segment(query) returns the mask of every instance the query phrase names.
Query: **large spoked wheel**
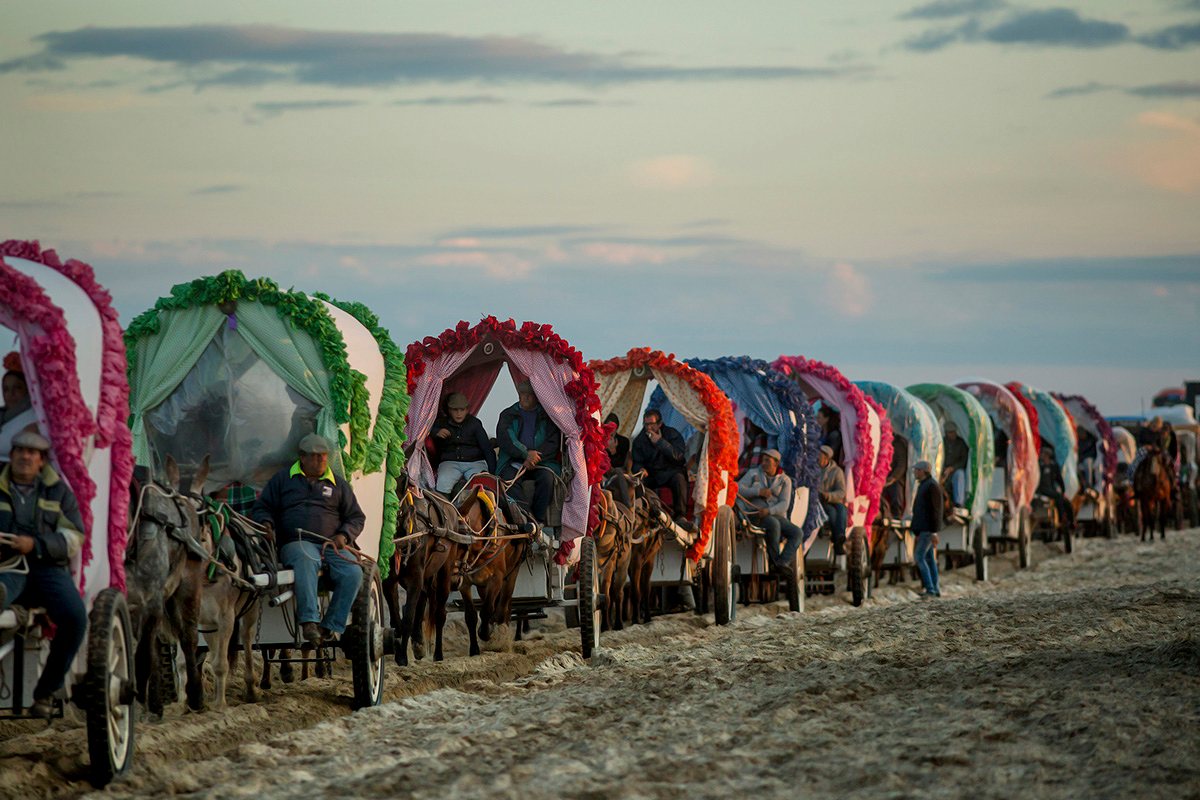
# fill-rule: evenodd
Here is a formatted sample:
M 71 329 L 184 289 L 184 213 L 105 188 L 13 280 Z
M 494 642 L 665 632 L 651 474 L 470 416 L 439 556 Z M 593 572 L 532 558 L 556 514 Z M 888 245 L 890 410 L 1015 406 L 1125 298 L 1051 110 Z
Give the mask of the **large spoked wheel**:
M 1030 522 L 1029 517 L 1025 512 L 1021 513 L 1018 531 L 1018 543 L 1019 565 L 1021 569 L 1026 569 L 1030 567 L 1032 562 Z
M 714 614 L 717 625 L 727 625 L 732 621 L 734 610 L 733 581 L 732 573 L 734 532 L 733 528 L 734 514 L 730 507 L 723 506 L 718 510 L 713 532 L 713 557 L 710 564 L 711 578 L 714 600 Z
M 975 576 L 977 581 L 986 582 L 989 577 L 986 530 L 982 524 L 975 529 L 973 543 L 975 566 Z
M 587 537 L 582 540 L 576 592 L 578 596 L 578 614 L 583 658 L 589 660 L 593 651 L 600 647 L 601 612 L 599 598 L 599 573 L 597 562 L 596 544 L 594 539 Z
M 92 783 L 98 787 L 103 787 L 128 770 L 133 758 L 135 738 L 134 678 L 132 635 L 128 610 L 123 596 L 117 589 L 107 588 L 98 595 L 90 612 L 87 648 L 87 669 L 83 685 Z
M 867 539 L 865 530 L 861 527 L 856 527 L 851 533 L 847 545 L 847 581 L 853 605 L 860 607 L 869 594 L 869 560 Z
M 373 565 L 364 570 L 364 579 L 353 606 L 350 626 L 346 633 L 348 655 L 351 662 L 353 685 L 353 707 L 357 709 L 381 705 L 383 697 L 385 648 L 384 643 L 383 598 L 382 587 L 377 568 Z

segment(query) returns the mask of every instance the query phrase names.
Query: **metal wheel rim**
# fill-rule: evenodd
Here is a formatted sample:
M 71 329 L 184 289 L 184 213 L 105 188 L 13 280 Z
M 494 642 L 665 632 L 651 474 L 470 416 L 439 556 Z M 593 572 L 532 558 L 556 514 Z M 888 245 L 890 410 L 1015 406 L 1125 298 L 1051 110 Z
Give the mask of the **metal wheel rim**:
M 372 581 L 370 599 L 371 611 L 368 623 L 368 630 L 364 631 L 368 673 L 372 700 L 376 701 L 381 697 L 383 676 L 382 619 L 382 611 L 379 593 L 379 585 L 377 581 Z
M 132 703 L 122 704 L 123 687 L 130 682 L 130 663 L 124 622 L 120 614 L 115 614 L 112 621 L 107 658 L 107 678 L 103 701 L 105 705 L 107 726 L 107 746 L 112 765 L 119 768 L 127 759 L 133 724 L 133 712 Z
M 598 648 L 600 644 L 601 616 L 602 618 L 599 587 L 599 571 L 593 558 L 590 579 L 593 602 L 592 621 L 592 642 L 593 648 Z

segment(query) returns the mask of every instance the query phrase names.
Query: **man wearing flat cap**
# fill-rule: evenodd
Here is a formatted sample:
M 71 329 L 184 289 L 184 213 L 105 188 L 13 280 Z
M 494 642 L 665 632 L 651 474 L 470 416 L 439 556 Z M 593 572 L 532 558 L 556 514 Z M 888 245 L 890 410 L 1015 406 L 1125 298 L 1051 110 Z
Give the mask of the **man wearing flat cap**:
M 0 572 L 0 611 L 17 602 L 25 608 L 43 607 L 56 627 L 45 666 L 34 690 L 30 714 L 48 719 L 53 710 L 52 695 L 61 689 L 70 666 L 83 640 L 87 624 L 87 614 L 70 570 L 70 559 L 81 550 L 84 539 L 82 519 L 75 496 L 49 463 L 50 442 L 37 432 L 26 430 L 13 437 L 9 463 L 0 470 L 0 531 L 8 535 L 0 549 L 0 566 L 18 570 Z M 23 559 L 28 571 L 19 569 Z
M 932 465 L 923 459 L 913 466 L 914 474 L 918 482 L 914 497 L 912 515 L 912 530 L 917 539 L 914 555 L 923 586 L 923 597 L 940 597 L 939 577 L 936 554 L 938 542 L 938 531 L 942 529 L 944 500 L 940 483 L 932 479 Z
M 496 435 L 499 451 L 500 478 L 511 481 L 521 469 L 525 470 L 522 480 L 532 480 L 534 484 L 533 499 L 524 496 L 518 484 L 512 488 L 514 499 L 528 503 L 532 514 L 537 521 L 544 524 L 553 492 L 555 476 L 561 473 L 560 451 L 562 447 L 562 434 L 541 405 L 529 380 L 523 380 L 517 386 L 518 402 L 501 412 L 497 424 Z
M 767 449 L 761 453 L 759 465 L 752 467 L 738 482 L 739 502 L 747 503 L 754 508 L 748 513 L 752 520 L 763 528 L 770 566 L 778 570 L 788 570 L 802 543 L 802 530 L 788 519 L 793 493 L 791 479 L 780 469 L 781 453 L 775 449 Z M 782 536 L 784 542 L 782 554 L 780 550 Z
M 365 517 L 348 481 L 336 477 L 329 465 L 330 443 L 319 434 L 309 434 L 299 441 L 299 459 L 290 467 L 282 469 L 271 478 L 251 510 L 250 516 L 258 523 L 272 525 L 282 564 L 294 571 L 297 615 L 304 641 L 314 646 L 343 632 L 364 575 L 356 556 L 344 548 L 354 544 L 365 523 Z M 326 567 L 334 589 L 324 618 L 320 618 L 317 597 L 318 568 L 323 563 Z
M 846 496 L 845 472 L 834 460 L 835 451 L 829 444 L 820 447 L 819 464 L 821 471 L 818 489 L 819 500 L 829 521 L 831 540 L 834 550 L 835 560 L 840 568 L 845 565 L 845 531 L 848 519 L 848 510 L 845 504 Z

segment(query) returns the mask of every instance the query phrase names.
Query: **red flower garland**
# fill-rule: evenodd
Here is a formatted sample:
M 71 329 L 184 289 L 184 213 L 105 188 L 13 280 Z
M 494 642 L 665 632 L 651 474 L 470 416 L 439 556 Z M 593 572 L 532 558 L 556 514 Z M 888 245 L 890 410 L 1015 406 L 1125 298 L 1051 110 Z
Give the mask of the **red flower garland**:
M 110 495 L 107 540 L 110 569 L 110 586 L 125 592 L 124 556 L 127 536 L 128 490 L 133 472 L 132 437 L 127 422 L 129 414 L 125 348 L 118 314 L 113 306 L 110 293 L 97 282 L 92 266 L 75 258 L 62 262 L 54 250 L 42 251 L 37 241 L 10 240 L 0 244 L 0 257 L 7 255 L 41 263 L 54 269 L 70 279 L 88 295 L 101 318 L 103 334 L 100 396 L 96 416 L 97 425 L 95 446 L 99 448 L 111 447 Z M 90 542 L 82 563 L 90 562 Z
M 506 348 L 545 352 L 570 367 L 577 377 L 564 386 L 565 393 L 576 403 L 576 422 L 580 425 L 588 483 L 591 488 L 587 535 L 592 535 L 599 522 L 600 482 L 610 466 L 606 445 L 612 426 L 605 426 L 597 421 L 600 405 L 596 392 L 599 387 L 592 372 L 585 364 L 580 353 L 554 331 L 551 325 L 524 321 L 519 328 L 513 319 L 502 321 L 489 315 L 473 327 L 464 320 L 436 337 L 430 336 L 409 345 L 406 352 L 407 381 L 409 396 L 413 394 L 427 363 L 447 353 L 456 353 L 473 347 L 490 335 Z M 565 542 L 557 557 L 562 561 L 574 545 Z
M 874 477 L 877 490 L 869 496 L 869 505 L 865 525 L 868 537 L 872 534 L 874 528 L 872 524 L 878 513 L 881 499 L 882 490 L 885 485 L 891 468 L 891 464 L 894 452 L 893 437 L 893 429 L 888 414 L 881 404 L 872 397 L 863 393 L 868 404 L 876 413 L 880 421 L 880 453 L 875 463 Z
M 687 557 L 696 562 L 707 551 L 718 508 L 718 495 L 727 484 L 720 476 L 723 470 L 733 479 L 737 474 L 740 439 L 730 402 L 711 377 L 676 359 L 674 355 L 647 348 L 634 348 L 624 357 L 590 361 L 588 365 L 594 373 L 609 375 L 636 370 L 640 367 L 661 371 L 683 379 L 696 393 L 708 413 L 709 455 L 709 480 L 706 499 L 700 522 L 700 536 L 687 552 Z M 736 500 L 736 493 L 729 493 L 727 503 L 731 506 Z
M 864 393 L 833 366 L 801 356 L 781 356 L 772 363 L 772 367 L 792 377 L 810 375 L 834 385 L 853 408 L 856 416 L 855 437 L 858 454 L 853 469 L 855 489 L 859 494 L 868 498 L 869 507 L 878 507 L 879 497 L 886 479 L 887 471 L 882 471 L 882 480 L 876 474 L 875 448 L 871 440 L 867 398 Z M 881 450 L 884 443 L 882 420 L 886 420 L 886 414 L 881 414 Z M 874 515 L 868 510 L 867 527 L 871 524 Z M 885 439 L 890 446 L 890 435 Z M 887 465 L 890 469 L 890 457 Z
M 1034 453 L 1040 453 L 1042 445 L 1039 426 L 1038 412 L 1036 406 L 1030 398 L 1024 393 L 1022 383 L 1015 381 L 1004 384 L 1017 398 L 1024 408 L 1029 419 L 1033 437 Z

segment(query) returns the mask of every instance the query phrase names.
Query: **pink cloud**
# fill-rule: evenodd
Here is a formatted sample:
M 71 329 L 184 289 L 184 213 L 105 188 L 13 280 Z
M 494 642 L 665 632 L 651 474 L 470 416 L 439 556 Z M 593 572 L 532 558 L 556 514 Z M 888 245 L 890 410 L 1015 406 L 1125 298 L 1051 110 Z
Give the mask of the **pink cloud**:
M 828 277 L 825 289 L 826 299 L 834 309 L 845 316 L 854 317 L 864 316 L 873 306 L 874 301 L 870 282 L 851 263 L 839 262 L 833 266 Z
M 665 264 L 669 259 L 668 253 L 664 250 L 646 245 L 623 243 L 594 242 L 582 245 L 579 249 L 582 254 L 588 257 L 605 263 L 625 266 L 637 264 Z
M 713 170 L 711 164 L 705 159 L 690 155 L 668 155 L 639 161 L 631 165 L 628 170 L 629 179 L 636 187 L 649 189 L 672 190 L 704 187 L 713 183 Z
M 1200 122 L 1166 112 L 1153 111 L 1140 114 L 1135 121 L 1140 128 L 1158 132 L 1156 136 L 1124 147 L 1115 154 L 1113 161 L 1117 169 L 1133 177 L 1142 184 L 1164 191 L 1189 194 L 1200 190 Z
M 508 253 L 493 253 L 477 250 L 464 250 L 430 254 L 416 260 L 421 265 L 451 268 L 458 267 L 481 269 L 491 277 L 507 280 L 514 280 L 526 277 L 532 270 L 535 265 L 530 261 Z

